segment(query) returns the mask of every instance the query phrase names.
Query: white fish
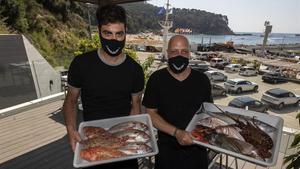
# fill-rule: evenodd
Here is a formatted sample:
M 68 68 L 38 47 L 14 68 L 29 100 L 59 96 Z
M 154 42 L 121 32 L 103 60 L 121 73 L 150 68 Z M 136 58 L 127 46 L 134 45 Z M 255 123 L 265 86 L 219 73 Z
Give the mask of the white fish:
M 224 134 L 228 136 L 229 137 L 235 138 L 242 141 L 246 141 L 244 139 L 241 135 L 236 127 L 231 125 L 226 125 L 228 126 L 220 126 L 215 128 L 215 131 L 220 134 Z
M 197 122 L 198 125 L 206 126 L 207 127 L 215 129 L 213 128 L 220 126 L 225 126 L 229 124 L 227 123 L 226 122 L 214 117 L 208 117 L 203 119 L 202 119 Z
M 127 144 L 127 145 L 120 148 L 118 150 L 128 155 L 137 155 L 149 153 L 153 151 L 151 147 L 144 143 L 129 143 L 131 144 Z
M 107 130 L 112 133 L 119 132 L 124 130 L 133 129 L 140 130 L 146 132 L 148 131 L 148 126 L 145 124 L 141 122 L 137 121 L 129 121 L 125 122 L 119 123 L 109 128 L 111 129 Z
M 124 130 L 114 133 L 113 132 L 113 136 L 120 138 L 122 138 L 123 141 L 124 139 L 126 143 L 132 143 L 141 142 L 145 143 L 149 141 L 150 141 L 150 136 L 146 133 L 142 131 L 134 129 L 127 129 L 129 130 Z

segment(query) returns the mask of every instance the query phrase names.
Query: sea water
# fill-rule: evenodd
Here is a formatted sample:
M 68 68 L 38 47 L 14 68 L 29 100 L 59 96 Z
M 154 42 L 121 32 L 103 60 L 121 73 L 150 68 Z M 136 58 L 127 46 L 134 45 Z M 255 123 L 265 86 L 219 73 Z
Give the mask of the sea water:
M 235 45 L 236 44 L 253 45 L 263 44 L 263 38 L 264 38 L 262 33 L 252 33 L 240 32 L 236 32 L 236 34 L 252 34 L 250 35 L 207 35 L 203 34 L 193 35 L 185 35 L 189 40 L 192 43 L 202 44 L 217 43 L 223 43 L 227 41 L 233 41 Z M 275 45 L 284 44 L 300 44 L 300 34 L 280 33 L 271 33 L 268 38 L 267 44 Z

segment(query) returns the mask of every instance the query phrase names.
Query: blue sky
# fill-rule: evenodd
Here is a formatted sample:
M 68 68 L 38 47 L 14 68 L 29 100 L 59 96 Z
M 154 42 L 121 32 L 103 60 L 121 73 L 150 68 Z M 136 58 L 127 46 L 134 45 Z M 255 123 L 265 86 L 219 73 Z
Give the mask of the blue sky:
M 174 7 L 179 8 L 194 8 L 203 10 L 228 16 L 229 22 L 229 27 L 235 32 L 262 32 L 264 29 L 264 21 L 268 19 L 273 27 L 272 32 L 281 33 L 300 33 L 300 0 L 170 0 L 170 4 Z M 150 0 L 147 2 L 157 6 L 163 6 L 166 2 L 166 0 Z

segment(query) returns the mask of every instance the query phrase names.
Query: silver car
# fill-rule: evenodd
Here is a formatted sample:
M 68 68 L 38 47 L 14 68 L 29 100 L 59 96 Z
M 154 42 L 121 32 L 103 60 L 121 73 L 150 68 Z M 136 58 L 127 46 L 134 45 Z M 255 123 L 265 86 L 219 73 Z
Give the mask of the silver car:
M 212 95 L 213 97 L 218 96 L 226 96 L 227 94 L 227 93 L 226 89 L 222 86 L 218 84 L 211 84 L 212 88 Z
M 261 101 L 267 104 L 276 108 L 281 109 L 286 105 L 295 105 L 300 107 L 300 96 L 293 93 L 287 90 L 278 88 L 274 88 L 269 90 L 264 93 L 261 99 Z
M 248 80 L 236 78 L 237 79 L 231 79 L 225 82 L 224 85 L 224 86 L 227 91 L 230 91 L 238 93 L 238 94 L 243 92 L 246 91 L 257 91 L 258 89 L 258 84 L 257 84 L 253 82 L 248 81 Z
M 246 76 L 256 76 L 257 74 L 257 70 L 255 70 L 255 68 L 247 66 L 242 66 L 244 67 L 241 67 L 239 71 L 239 75 Z
M 240 64 L 230 64 L 226 66 L 225 65 L 224 71 L 227 72 L 231 72 L 229 73 L 234 72 L 238 72 L 240 70 L 241 66 Z
M 220 72 L 216 71 L 208 71 L 204 72 L 208 77 L 211 81 L 227 81 L 227 76 Z

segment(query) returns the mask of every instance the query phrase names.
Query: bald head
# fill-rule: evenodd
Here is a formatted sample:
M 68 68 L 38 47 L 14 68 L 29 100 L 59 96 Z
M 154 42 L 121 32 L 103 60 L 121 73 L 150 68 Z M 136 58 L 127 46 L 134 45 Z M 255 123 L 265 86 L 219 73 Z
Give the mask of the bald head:
M 182 35 L 175 35 L 171 37 L 168 44 L 168 49 L 174 45 L 174 43 L 179 43 L 177 42 L 186 43 L 188 47 L 189 45 L 188 39 L 184 36 Z
M 190 55 L 189 44 L 188 39 L 184 36 L 180 35 L 176 35 L 172 37 L 171 37 L 168 44 L 168 48 L 167 50 L 168 54 L 168 58 L 170 58 L 179 55 L 187 57 L 191 56 Z

